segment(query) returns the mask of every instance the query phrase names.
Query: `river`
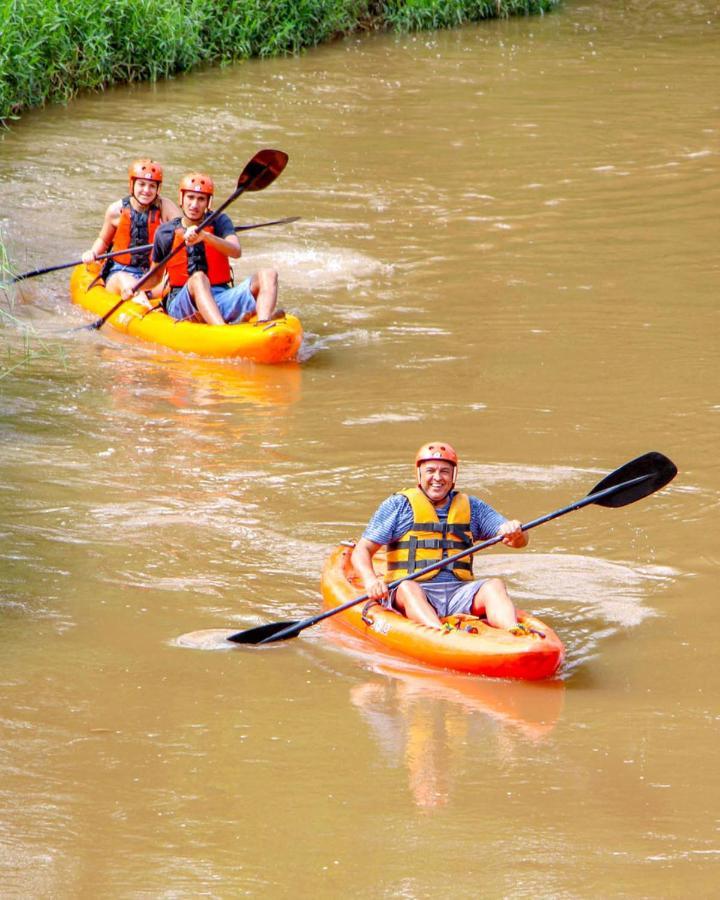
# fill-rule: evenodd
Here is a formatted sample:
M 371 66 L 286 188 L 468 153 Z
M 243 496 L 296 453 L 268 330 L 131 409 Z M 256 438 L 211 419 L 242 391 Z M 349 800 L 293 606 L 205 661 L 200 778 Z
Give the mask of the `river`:
M 127 162 L 144 154 L 163 161 L 169 194 L 184 171 L 200 167 L 215 176 L 220 199 L 230 194 L 246 161 L 263 145 L 287 151 L 289 167 L 266 192 L 242 196 L 230 210 L 236 224 L 299 215 L 295 225 L 247 233 L 239 273 L 272 264 L 281 274 L 281 305 L 301 317 L 307 334 L 299 363 L 275 367 L 200 361 L 114 340 L 111 333 L 65 332 L 85 319 L 68 301 L 67 271 L 32 279 L 3 306 L 0 400 L 0 548 L 3 670 L 0 869 L 5 897 L 667 897 L 710 896 L 718 877 L 718 602 L 718 315 L 718 8 L 711 0 L 568 2 L 554 14 L 411 36 L 365 35 L 336 42 L 296 58 L 248 62 L 151 85 L 126 86 L 27 114 L 0 138 L 1 227 L 18 271 L 74 259 L 93 242 L 106 204 L 124 193 Z M 641 453 L 657 449 L 674 459 L 680 474 L 665 490 L 623 509 L 586 508 L 534 530 L 526 552 L 494 548 L 475 561 L 476 572 L 504 574 L 516 601 L 553 625 L 569 651 L 558 681 L 528 686 L 423 672 L 338 641 L 326 624 L 268 648 L 194 649 L 181 641 L 190 632 L 311 616 L 319 610 L 319 573 L 332 545 L 357 535 L 382 497 L 412 482 L 415 448 L 439 437 L 460 451 L 459 484 L 513 517 L 529 520 L 582 498 L 603 475 Z

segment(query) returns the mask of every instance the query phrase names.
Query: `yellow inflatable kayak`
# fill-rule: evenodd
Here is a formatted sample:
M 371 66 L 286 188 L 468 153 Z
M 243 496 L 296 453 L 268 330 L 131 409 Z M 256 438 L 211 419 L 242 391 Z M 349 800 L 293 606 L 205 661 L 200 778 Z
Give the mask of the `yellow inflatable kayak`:
M 146 307 L 132 301 L 125 301 L 108 320 L 107 325 L 124 334 L 177 351 L 212 358 L 243 358 L 262 363 L 279 363 L 294 359 L 301 345 L 303 334 L 301 322 L 291 315 L 259 325 L 255 316 L 246 323 L 218 326 L 175 320 L 160 310 L 149 313 Z M 118 301 L 118 296 L 107 291 L 101 282 L 90 288 L 90 284 L 99 272 L 99 265 L 86 266 L 81 265 L 73 269 L 70 283 L 71 301 L 99 317 L 105 315 Z

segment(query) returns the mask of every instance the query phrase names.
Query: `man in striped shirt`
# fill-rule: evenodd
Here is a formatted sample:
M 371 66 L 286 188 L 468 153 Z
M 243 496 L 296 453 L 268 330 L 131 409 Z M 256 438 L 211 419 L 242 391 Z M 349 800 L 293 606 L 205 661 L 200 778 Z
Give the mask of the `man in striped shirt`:
M 436 628 L 441 628 L 440 618 L 463 613 L 486 617 L 489 625 L 513 631 L 519 627 L 514 606 L 501 579 L 496 577 L 473 581 L 471 555 L 414 580 L 406 580 L 390 593 L 384 579 L 375 574 L 372 559 L 381 546 L 387 545 L 388 581 L 406 577 L 436 561 L 446 558 L 480 541 L 502 534 L 502 543 L 514 548 L 523 548 L 529 543 L 519 521 L 507 519 L 479 498 L 454 491 L 458 458 L 452 446 L 445 442 L 432 442 L 421 447 L 416 457 L 417 487 L 391 495 L 378 507 L 353 552 L 352 561 L 369 597 L 397 610 L 412 620 Z

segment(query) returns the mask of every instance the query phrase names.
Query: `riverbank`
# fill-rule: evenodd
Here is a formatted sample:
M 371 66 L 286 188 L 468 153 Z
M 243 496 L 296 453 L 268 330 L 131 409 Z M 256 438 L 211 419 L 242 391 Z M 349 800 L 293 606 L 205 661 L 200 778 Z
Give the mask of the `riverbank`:
M 402 32 L 453 27 L 482 19 L 542 13 L 555 7 L 560 0 L 306 0 L 301 4 L 288 0 L 250 0 L 210 4 L 199 0 L 45 0 L 0 0 L 0 121 L 16 118 L 25 110 L 53 102 L 66 102 L 81 90 L 101 90 L 108 85 L 161 79 L 210 63 L 226 63 L 247 58 L 291 54 L 360 30 L 390 30 Z

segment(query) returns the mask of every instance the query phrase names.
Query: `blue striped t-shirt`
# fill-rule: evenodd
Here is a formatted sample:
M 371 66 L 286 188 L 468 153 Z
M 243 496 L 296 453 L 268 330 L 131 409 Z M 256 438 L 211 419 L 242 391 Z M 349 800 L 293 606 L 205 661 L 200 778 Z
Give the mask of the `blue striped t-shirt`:
M 402 494 L 393 494 L 382 502 L 370 520 L 363 534 L 363 538 L 382 545 L 398 539 L 411 529 L 414 520 L 410 501 Z M 474 496 L 469 496 L 471 515 L 470 528 L 475 543 L 495 536 L 506 518 L 485 502 Z M 456 492 L 449 493 L 445 505 L 435 509 L 440 521 L 446 521 L 452 499 Z M 440 570 L 433 580 L 437 582 L 448 581 L 458 581 L 457 577 L 445 568 Z

